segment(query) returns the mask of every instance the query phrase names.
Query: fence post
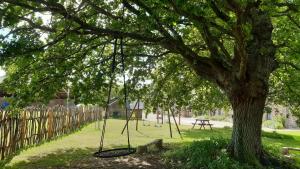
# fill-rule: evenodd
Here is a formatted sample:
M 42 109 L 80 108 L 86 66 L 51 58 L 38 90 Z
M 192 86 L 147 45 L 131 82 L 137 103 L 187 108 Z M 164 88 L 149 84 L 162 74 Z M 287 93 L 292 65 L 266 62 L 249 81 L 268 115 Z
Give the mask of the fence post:
M 53 114 L 52 109 L 49 109 L 48 112 L 48 139 L 51 139 L 53 135 L 52 132 L 53 134 Z
M 56 136 L 64 134 L 69 133 L 81 127 L 81 125 L 101 119 L 99 107 L 89 107 L 73 108 L 68 110 L 62 107 L 50 108 L 44 107 L 32 108 L 27 108 L 21 111 L 18 115 L 14 116 L 10 115 L 12 113 L 5 111 L 0 111 L 0 159 L 2 160 L 9 156 L 13 154 L 18 150 L 28 146 L 36 144 L 41 142 L 44 140 L 50 140 Z

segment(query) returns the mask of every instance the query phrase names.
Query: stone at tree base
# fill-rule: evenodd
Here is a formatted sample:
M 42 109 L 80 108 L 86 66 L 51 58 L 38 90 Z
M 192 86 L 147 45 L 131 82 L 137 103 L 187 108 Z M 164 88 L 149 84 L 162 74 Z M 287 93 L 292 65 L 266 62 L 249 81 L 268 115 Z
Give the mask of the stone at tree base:
M 142 146 L 138 146 L 137 149 L 136 153 L 137 151 L 137 154 L 142 154 L 148 152 L 148 150 L 147 146 L 143 145 Z
M 137 153 L 140 154 L 146 153 L 149 152 L 150 149 L 153 148 L 159 150 L 161 150 L 163 147 L 163 140 L 161 139 L 157 139 L 145 145 L 138 146 L 137 149 Z
M 159 149 L 162 149 L 163 147 L 163 140 L 161 139 L 157 139 L 153 141 L 154 145 Z
M 288 155 L 289 153 L 289 148 L 287 147 L 283 147 L 282 150 L 282 154 L 284 155 Z

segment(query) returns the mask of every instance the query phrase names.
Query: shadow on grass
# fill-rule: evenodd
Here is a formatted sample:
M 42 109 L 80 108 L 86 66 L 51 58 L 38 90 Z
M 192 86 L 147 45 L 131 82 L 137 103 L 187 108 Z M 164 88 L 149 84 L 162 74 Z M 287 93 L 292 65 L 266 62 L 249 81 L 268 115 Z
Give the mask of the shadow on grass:
M 225 128 L 213 128 L 213 130 L 208 129 L 204 130 L 196 129 L 192 129 L 182 130 L 182 133 L 184 137 L 194 139 L 203 139 L 207 138 L 216 137 L 230 138 L 231 136 L 232 129 L 227 127 Z M 274 139 L 282 139 L 291 140 L 295 140 L 295 137 L 291 135 L 278 133 L 274 131 L 275 132 L 270 132 L 262 131 L 262 137 Z
M 138 168 L 145 169 L 167 169 L 169 168 L 161 159 L 159 154 L 142 154 L 144 155 L 135 154 L 128 156 L 121 157 L 117 158 L 108 158 L 104 159 L 93 157 L 93 153 L 97 151 L 96 149 L 88 148 L 83 149 L 75 149 L 59 150 L 50 154 L 43 156 L 34 156 L 25 161 L 23 161 L 16 163 L 11 166 L 6 166 L 5 169 L 23 169 L 58 168 L 62 169 L 67 168 L 86 168 L 90 169 L 94 168 L 113 169 L 134 169 Z
M 119 158 L 115 158 L 103 159 L 92 157 L 93 153 L 97 151 L 97 149 L 91 148 L 84 148 L 78 149 L 64 149 L 58 150 L 52 153 L 47 154 L 43 156 L 31 156 L 28 160 L 15 163 L 11 166 L 5 167 L 7 169 L 26 169 L 49 168 L 90 168 L 119 169 L 133 169 L 138 168 L 145 169 L 149 168 L 154 169 L 165 169 L 169 168 L 162 160 L 160 154 L 146 154 L 140 155 L 136 154 L 129 156 Z M 216 138 L 221 137 L 226 138 L 230 138 L 232 129 L 228 128 L 213 128 L 213 130 L 207 129 L 208 130 L 191 129 L 181 130 L 183 137 L 188 139 L 183 139 L 180 143 L 176 143 L 166 144 L 166 149 L 176 149 L 180 147 L 188 144 L 192 142 L 192 140 Z M 270 141 L 277 141 L 286 142 L 291 141 L 296 139 L 292 136 L 278 133 L 263 132 L 263 137 L 273 139 Z M 121 145 L 113 145 L 111 144 L 109 148 L 114 147 L 112 148 L 125 147 Z M 151 137 L 145 134 L 144 134 L 144 137 Z
M 92 155 L 92 153 L 96 151 L 95 149 L 85 148 L 87 149 L 76 149 L 58 150 L 52 153 L 48 154 L 44 156 L 33 156 L 26 160 L 27 161 L 22 161 L 14 164 L 11 166 L 7 166 L 4 168 L 11 169 L 27 169 L 33 168 L 31 169 L 38 168 L 54 168 L 63 166 L 67 168 L 68 167 L 73 163 L 71 162 L 75 162 L 80 159 L 85 158 Z
M 264 132 L 263 130 L 262 135 L 262 137 L 270 138 L 275 139 L 282 139 L 295 140 L 295 138 L 291 135 L 284 134 L 280 134 L 275 131 L 271 132 Z
M 20 152 L 21 152 L 34 147 L 37 147 L 46 143 L 57 140 L 64 138 L 72 134 L 74 134 L 81 131 L 83 128 L 91 124 L 92 123 L 88 123 L 81 125 L 78 129 L 71 131 L 68 133 L 66 133 L 61 135 L 55 136 L 53 138 L 45 140 L 43 140 L 39 143 L 28 145 L 17 150 L 13 153 L 10 155 L 6 157 L 5 158 L 4 160 L 0 160 L 0 168 L 2 168 L 6 165 L 16 156 L 20 154 Z

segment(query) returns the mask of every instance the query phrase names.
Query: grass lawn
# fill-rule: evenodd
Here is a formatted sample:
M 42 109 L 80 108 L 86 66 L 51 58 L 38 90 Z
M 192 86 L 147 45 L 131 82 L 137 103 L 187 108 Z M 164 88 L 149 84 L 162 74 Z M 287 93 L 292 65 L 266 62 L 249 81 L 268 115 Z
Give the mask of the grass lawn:
M 39 146 L 33 147 L 23 151 L 18 155 L 13 158 L 6 168 L 14 169 L 33 168 L 48 168 L 62 166 L 68 167 L 73 163 L 92 156 L 92 155 L 97 149 L 99 145 L 100 135 L 100 130 L 95 127 L 95 122 L 85 127 L 81 130 L 68 136 L 62 137 L 54 141 L 48 142 Z M 187 144 L 198 139 L 208 139 L 212 137 L 222 137 L 229 138 L 231 134 L 231 129 L 228 128 L 224 129 L 202 130 L 190 130 L 191 126 L 180 126 L 184 139 L 181 140 L 174 125 L 172 125 L 173 133 L 173 139 L 170 138 L 169 131 L 169 127 L 166 123 L 161 127 L 154 127 L 154 122 L 149 126 L 143 126 L 140 122 L 139 131 L 135 131 L 135 122 L 130 122 L 130 132 L 131 142 L 133 146 L 142 145 L 147 143 L 157 138 L 162 138 L 165 143 L 180 143 Z M 120 135 L 122 129 L 125 123 L 125 120 L 108 119 L 107 128 L 104 142 L 105 148 L 120 147 L 125 146 L 127 141 L 126 134 Z M 263 139 L 264 144 L 273 147 L 282 147 L 286 146 L 291 147 L 300 147 L 300 132 L 287 132 L 279 131 L 280 134 L 268 133 L 264 132 Z M 300 163 L 300 154 L 292 152 L 297 158 L 299 165 Z

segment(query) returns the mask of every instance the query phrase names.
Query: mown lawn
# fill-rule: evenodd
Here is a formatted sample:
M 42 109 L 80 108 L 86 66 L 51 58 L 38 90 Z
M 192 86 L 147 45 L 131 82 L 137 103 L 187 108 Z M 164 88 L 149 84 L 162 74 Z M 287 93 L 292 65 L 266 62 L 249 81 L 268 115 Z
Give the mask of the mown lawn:
M 79 160 L 90 157 L 97 149 L 99 145 L 100 135 L 100 131 L 96 126 L 96 122 L 85 127 L 81 130 L 75 133 L 44 144 L 39 146 L 22 151 L 19 155 L 15 156 L 12 161 L 5 167 L 11 169 L 36 168 L 54 168 L 59 166 L 63 166 L 67 167 Z M 184 140 L 181 140 L 173 125 L 172 124 L 173 133 L 173 137 L 171 140 L 169 133 L 169 127 L 166 123 L 161 127 L 154 127 L 154 122 L 149 126 L 143 126 L 141 121 L 139 125 L 139 131 L 135 131 L 135 122 L 130 122 L 130 135 L 132 146 L 143 145 L 157 138 L 162 138 L 165 143 L 177 143 L 188 144 L 197 139 L 208 139 L 212 137 L 221 137 L 230 138 L 231 130 L 230 128 L 207 130 L 197 130 L 199 129 L 190 130 L 191 126 L 180 126 Z M 291 132 L 281 131 L 277 133 L 271 133 L 263 132 L 263 140 L 264 144 L 270 147 L 276 147 L 278 148 L 286 146 L 291 147 L 300 147 L 300 133 L 295 131 Z M 105 139 L 105 148 L 118 147 L 125 146 L 127 141 L 126 134 L 122 135 L 120 134 L 126 120 L 109 119 L 108 121 Z M 297 158 L 299 165 L 300 163 L 300 154 L 292 152 Z

